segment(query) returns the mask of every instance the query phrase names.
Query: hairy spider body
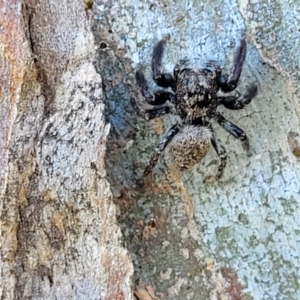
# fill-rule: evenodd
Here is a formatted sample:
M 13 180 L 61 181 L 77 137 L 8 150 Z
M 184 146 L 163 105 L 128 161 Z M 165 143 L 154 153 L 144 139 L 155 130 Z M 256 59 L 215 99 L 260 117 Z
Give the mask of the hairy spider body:
M 248 139 L 244 131 L 223 117 L 217 110 L 218 105 L 223 105 L 229 109 L 236 110 L 241 109 L 250 102 L 257 92 L 257 87 L 252 84 L 244 95 L 239 97 L 232 96 L 222 97 L 217 95 L 218 91 L 229 92 L 235 89 L 238 83 L 246 53 L 246 42 L 244 36 L 235 54 L 233 69 L 229 75 L 222 75 L 221 67 L 215 61 L 208 62 L 204 68 L 190 68 L 187 60 L 182 60 L 176 65 L 172 74 L 162 73 L 161 65 L 164 47 L 169 38 L 169 34 L 156 44 L 153 51 L 152 64 L 153 78 L 157 85 L 166 88 L 170 87 L 172 91 L 160 90 L 154 93 L 150 91 L 144 75 L 140 70 L 136 71 L 136 80 L 142 95 L 151 108 L 146 109 L 139 106 L 134 98 L 131 98 L 131 102 L 138 115 L 148 120 L 170 113 L 178 115 L 181 120 L 172 126 L 161 139 L 154 151 L 149 163 L 144 172 L 144 176 L 148 175 L 156 164 L 160 155 L 169 144 L 174 161 L 180 170 L 189 169 L 199 162 L 207 153 L 212 144 L 221 161 L 216 176 L 212 179 L 218 179 L 222 176 L 226 163 L 226 151 L 217 138 L 211 123 L 212 118 L 231 134 L 242 141 L 245 149 L 249 149 Z
M 192 167 L 199 162 L 207 153 L 210 147 L 211 143 L 212 133 L 210 129 L 206 127 L 202 126 L 187 125 L 183 127 L 181 131 L 174 137 L 170 143 L 170 147 L 171 151 L 174 161 L 179 169 L 183 171 Z
M 177 84 L 176 87 L 176 93 L 179 111 L 184 119 L 185 118 L 191 121 L 197 118 L 208 116 L 214 111 L 217 106 L 215 95 L 218 90 L 217 80 L 220 75 L 219 72 L 212 71 L 208 69 L 193 69 L 185 67 L 188 62 L 184 61 L 178 72 L 175 76 Z

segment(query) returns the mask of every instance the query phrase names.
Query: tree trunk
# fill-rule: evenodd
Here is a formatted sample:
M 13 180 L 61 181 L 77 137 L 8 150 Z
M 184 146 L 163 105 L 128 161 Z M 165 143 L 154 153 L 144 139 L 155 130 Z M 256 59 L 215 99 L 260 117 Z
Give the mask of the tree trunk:
M 120 230 L 116 224 L 116 214 L 132 259 L 135 272 L 135 295 L 139 300 L 158 299 L 229 299 L 300 299 L 300 229 L 298 213 L 300 207 L 299 184 L 300 165 L 299 120 L 299 30 L 299 4 L 287 0 L 267 1 L 173 1 L 101 0 L 93 1 L 23 1 L 4 0 L 0 4 L 0 91 L 1 107 L 0 130 L 1 258 L 0 299 L 132 299 L 132 265 L 127 250 L 122 247 Z M 139 180 L 159 139 L 177 119 L 170 115 L 147 122 L 138 118 L 130 104 L 130 97 L 134 94 L 142 102 L 133 75 L 136 69 L 143 69 L 153 90 L 157 89 L 151 79 L 151 55 L 154 44 L 166 34 L 172 35 L 163 58 L 164 69 L 169 72 L 180 59 L 188 57 L 192 66 L 200 67 L 211 59 L 220 62 L 226 73 L 231 69 L 235 50 L 243 33 L 247 35 L 247 56 L 237 91 L 243 93 L 253 81 L 259 86 L 259 93 L 244 110 L 230 111 L 220 107 L 221 113 L 245 130 L 250 140 L 252 154 L 248 157 L 240 143 L 221 128 L 213 124 L 219 138 L 227 149 L 228 159 L 224 175 L 221 180 L 210 185 L 202 183 L 204 178 L 215 173 L 219 160 L 213 150 L 191 170 L 179 172 L 174 165 L 167 149 L 163 154 L 146 184 L 140 185 Z M 104 113 L 111 127 L 109 137 Z M 115 210 L 110 190 L 117 205 Z
M 89 24 L 89 17 L 81 1 L 22 1 L 5 0 L 0 3 L 1 30 L 0 35 L 1 113 L 0 128 L 1 132 L 0 143 L 1 247 L 1 260 L 0 299 L 132 299 L 131 286 L 132 264 L 127 252 L 121 245 L 121 232 L 116 224 L 115 211 L 109 186 L 105 176 L 104 158 L 109 127 L 105 121 L 101 78 L 94 66 L 96 55 L 94 41 Z

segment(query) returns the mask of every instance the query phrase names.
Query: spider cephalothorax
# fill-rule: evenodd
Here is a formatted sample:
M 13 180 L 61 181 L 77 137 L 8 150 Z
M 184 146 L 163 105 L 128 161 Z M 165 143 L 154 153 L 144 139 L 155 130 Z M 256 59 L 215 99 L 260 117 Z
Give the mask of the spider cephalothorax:
M 225 149 L 217 138 L 211 123 L 211 119 L 216 120 L 221 126 L 235 137 L 241 140 L 245 149 L 249 151 L 249 144 L 248 139 L 244 131 L 223 117 L 217 110 L 218 105 L 223 105 L 229 109 L 236 110 L 241 109 L 250 102 L 257 92 L 257 87 L 252 84 L 244 95 L 238 97 L 232 96 L 225 97 L 216 95 L 219 90 L 226 93 L 234 90 L 238 83 L 246 53 L 246 41 L 244 36 L 241 40 L 240 45 L 236 51 L 233 68 L 229 75 L 222 75 L 221 67 L 215 62 L 209 61 L 203 69 L 189 67 L 187 60 L 182 60 L 176 65 L 172 74 L 162 73 L 161 65 L 164 47 L 169 38 L 169 34 L 156 44 L 153 51 L 152 64 L 153 78 L 156 84 L 164 88 L 171 88 L 172 91 L 162 90 L 152 93 L 149 89 L 144 74 L 140 71 L 136 71 L 136 80 L 142 95 L 151 108 L 146 109 L 139 106 L 134 98 L 131 98 L 131 103 L 139 115 L 148 120 L 161 116 L 168 113 L 177 114 L 181 120 L 175 124 L 167 131 L 158 144 L 144 172 L 144 176 L 148 175 L 155 166 L 160 155 L 169 143 L 175 163 L 179 169 L 184 170 L 192 167 L 204 157 L 212 144 L 221 161 L 215 179 L 219 179 L 223 173 L 227 157 Z

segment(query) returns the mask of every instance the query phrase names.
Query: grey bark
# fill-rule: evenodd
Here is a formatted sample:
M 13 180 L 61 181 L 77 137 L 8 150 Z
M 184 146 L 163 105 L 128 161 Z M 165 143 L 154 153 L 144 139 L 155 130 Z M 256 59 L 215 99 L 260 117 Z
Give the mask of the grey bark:
M 82 1 L 17 1 L 5 0 L 0 3 L 1 32 L 0 37 L 1 110 L 0 131 L 1 251 L 0 299 L 132 299 L 131 275 L 133 270 L 128 252 L 122 246 L 121 232 L 116 223 L 115 210 L 109 186 L 105 176 L 104 158 L 109 127 L 104 118 L 104 108 L 101 77 L 96 71 L 94 65 L 96 58 L 95 46 L 89 23 L 89 18 Z
M 0 131 L 1 259 L 0 295 L 2 299 L 131 299 L 132 267 L 127 251 L 121 246 L 121 235 L 115 220 L 116 209 L 111 200 L 110 187 L 117 207 L 118 220 L 135 267 L 136 297 L 144 299 L 300 299 L 299 256 L 299 152 L 299 4 L 294 1 L 184 1 L 95 1 L 92 11 L 85 12 L 82 1 L 33 1 L 20 2 L 4 0 L 0 5 L 1 30 L 0 35 L 1 112 Z M 129 103 L 131 93 L 137 94 L 133 75 L 136 67 L 142 67 L 151 80 L 150 65 L 152 48 L 155 42 L 167 33 L 172 35 L 164 60 L 164 68 L 169 71 L 180 58 L 189 57 L 192 65 L 200 66 L 208 59 L 218 60 L 226 70 L 230 70 L 234 51 L 243 31 L 249 37 L 247 58 L 238 90 L 242 93 L 251 82 L 256 81 L 259 86 L 259 94 L 245 110 L 236 112 L 222 111 L 226 117 L 243 128 L 251 139 L 252 156 L 244 154 L 241 144 L 215 125 L 219 138 L 224 142 L 230 156 L 223 179 L 212 185 L 203 185 L 203 179 L 215 172 L 219 160 L 213 151 L 193 169 L 183 173 L 175 169 L 168 153 L 162 156 L 148 184 L 140 187 L 137 183 L 159 137 L 175 122 L 171 115 L 148 123 L 137 118 Z M 104 119 L 104 104 L 107 118 L 112 127 L 106 144 L 108 128 Z M 93 25 L 93 37 L 88 23 Z M 106 168 L 110 184 L 106 182 Z
M 155 288 L 159 299 L 277 299 L 300 299 L 300 293 L 299 194 L 299 43 L 299 4 L 295 1 L 204 1 L 137 1 L 131 0 L 107 1 L 95 1 L 93 30 L 98 44 L 102 45 L 98 67 L 102 72 L 105 88 L 107 114 L 112 127 L 108 145 L 107 164 L 115 201 L 119 206 L 119 218 L 128 248 L 132 254 L 135 268 L 135 279 L 139 282 L 136 295 L 142 300 Z M 151 55 L 154 44 L 167 33 L 172 35 L 164 57 L 164 69 L 169 72 L 180 58 L 189 57 L 191 65 L 200 66 L 210 59 L 218 60 L 227 72 L 232 66 L 233 54 L 244 31 L 247 36 L 248 44 L 247 56 L 238 90 L 241 94 L 254 81 L 259 85 L 259 94 L 243 111 L 230 111 L 220 108 L 226 117 L 243 128 L 250 138 L 252 156 L 247 156 L 239 142 L 214 123 L 218 136 L 225 145 L 230 155 L 223 179 L 212 185 L 205 185 L 202 179 L 215 173 L 219 161 L 213 149 L 205 159 L 191 170 L 181 173 L 175 168 L 168 152 L 163 155 L 154 171 L 153 177 L 143 187 L 137 184 L 159 138 L 176 120 L 171 116 L 146 122 L 137 118 L 129 102 L 130 95 L 137 92 L 133 76 L 134 70 L 142 67 L 153 89 L 155 89 L 151 76 Z

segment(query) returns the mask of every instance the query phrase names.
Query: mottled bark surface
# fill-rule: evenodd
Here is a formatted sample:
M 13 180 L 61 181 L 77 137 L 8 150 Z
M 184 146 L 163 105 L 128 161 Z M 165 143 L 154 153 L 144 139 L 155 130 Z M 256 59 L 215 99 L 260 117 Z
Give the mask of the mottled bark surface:
M 119 219 L 129 249 L 132 254 L 135 268 L 135 279 L 139 283 L 136 295 L 141 299 L 150 299 L 154 287 L 158 299 L 212 299 L 300 299 L 300 269 L 299 176 L 300 166 L 297 157 L 299 145 L 299 12 L 300 6 L 294 1 L 257 1 L 249 0 L 237 2 L 227 1 L 131 1 L 126 0 L 112 1 L 106 0 L 94 2 L 94 20 L 93 29 L 100 56 L 98 67 L 103 77 L 108 119 L 112 125 L 106 161 L 115 200 L 119 205 Z M 135 68 L 141 67 L 155 90 L 151 75 L 151 55 L 154 44 L 164 35 L 171 34 L 171 38 L 164 60 L 164 69 L 169 72 L 180 58 L 188 57 L 193 65 L 200 66 L 209 59 L 218 60 L 227 72 L 231 67 L 234 51 L 243 32 L 247 34 L 248 46 L 247 56 L 238 90 L 241 94 L 249 84 L 255 81 L 259 87 L 258 96 L 242 111 L 228 111 L 220 106 L 220 111 L 230 120 L 245 130 L 250 139 L 252 155 L 247 157 L 241 144 L 215 123 L 214 127 L 229 152 L 228 162 L 223 179 L 212 185 L 203 185 L 203 178 L 215 173 L 219 161 L 213 149 L 205 159 L 191 170 L 182 173 L 175 169 L 168 152 L 161 157 L 152 177 L 143 187 L 135 183 L 140 177 L 160 136 L 173 124 L 175 119 L 171 116 L 146 122 L 136 117 L 129 101 L 130 91 L 137 92 L 133 76 Z
M 116 213 L 135 267 L 136 296 L 141 300 L 154 299 L 258 299 L 300 299 L 300 285 L 299 160 L 299 17 L 300 5 L 294 1 L 281 0 L 275 1 L 166 1 L 106 0 L 93 2 L 93 13 L 84 11 L 84 1 L 25 1 L 3 0 L 0 5 L 0 133 L 1 258 L 0 299 L 131 299 L 131 280 L 132 268 L 129 255 L 121 245 L 121 235 L 115 221 Z M 164 60 L 164 69 L 170 71 L 180 58 L 189 57 L 192 65 L 201 66 L 208 59 L 218 60 L 227 72 L 231 67 L 234 51 L 243 32 L 248 36 L 248 52 L 238 91 L 242 93 L 253 80 L 259 85 L 259 95 L 242 111 L 219 110 L 229 119 L 244 129 L 250 138 L 252 156 L 247 156 L 240 143 L 214 124 L 219 137 L 227 148 L 229 158 L 223 179 L 211 185 L 204 185 L 203 178 L 214 173 L 219 162 L 213 150 L 193 170 L 178 172 L 167 151 L 160 159 L 151 179 L 144 186 L 136 185 L 159 138 L 176 120 L 171 116 L 147 122 L 137 118 L 129 102 L 130 94 L 137 92 L 133 76 L 135 68 L 141 67 L 153 86 L 150 69 L 152 46 L 166 33 L 172 34 Z M 103 116 L 104 110 L 111 127 L 106 150 L 106 142 L 109 128 Z M 111 187 L 118 211 L 112 203 Z M 111 186 L 106 181 L 106 168 Z
M 131 285 L 132 265 L 127 251 L 122 247 L 121 233 L 116 223 L 115 210 L 109 186 L 105 176 L 104 158 L 109 127 L 105 122 L 101 76 L 96 71 L 94 65 L 96 57 L 94 40 L 90 30 L 89 21 L 82 1 L 23 1 L 3 0 L 0 5 L 0 102 L 1 108 L 0 133 L 1 251 L 0 299 L 132 299 Z

